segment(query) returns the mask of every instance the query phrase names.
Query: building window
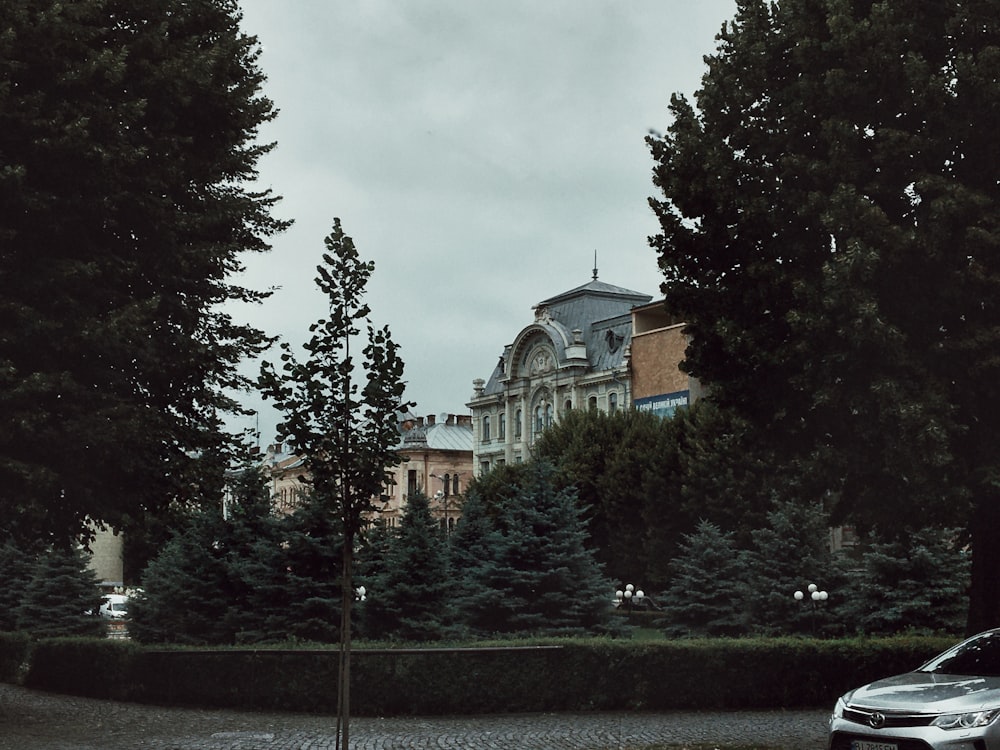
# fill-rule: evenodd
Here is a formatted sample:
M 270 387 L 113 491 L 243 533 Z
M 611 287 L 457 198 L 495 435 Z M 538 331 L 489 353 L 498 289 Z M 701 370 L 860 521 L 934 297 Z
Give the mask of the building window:
M 445 497 L 449 496 L 451 489 L 451 475 L 446 473 L 443 478 L 443 491 Z
M 417 479 L 417 470 L 408 470 L 407 475 L 407 492 L 408 496 L 412 496 L 416 494 L 418 490 Z
M 485 475 L 489 473 L 490 469 L 490 461 L 482 461 L 480 465 L 480 474 Z
M 564 404 L 564 412 L 570 412 L 572 409 L 572 401 L 569 399 L 567 399 Z
M 590 396 L 588 400 L 588 408 L 591 410 L 596 410 L 598 407 L 598 400 L 596 396 Z
M 517 409 L 515 416 L 515 438 L 520 439 L 523 433 L 522 431 L 523 413 L 521 409 Z
M 457 495 L 460 494 L 459 477 L 458 473 L 452 477 L 452 488 L 453 494 Z
M 553 421 L 554 411 L 552 404 L 546 404 L 544 408 L 544 426 L 546 429 L 552 426 Z
M 491 437 L 490 422 L 490 418 L 488 415 L 484 415 L 482 419 L 481 439 L 484 443 L 490 441 Z
M 613 392 L 608 394 L 608 407 L 609 413 L 613 414 L 617 412 L 618 408 L 618 397 L 617 393 Z
M 501 412 L 498 416 L 497 430 L 498 434 L 498 440 L 504 441 L 506 437 L 505 414 Z

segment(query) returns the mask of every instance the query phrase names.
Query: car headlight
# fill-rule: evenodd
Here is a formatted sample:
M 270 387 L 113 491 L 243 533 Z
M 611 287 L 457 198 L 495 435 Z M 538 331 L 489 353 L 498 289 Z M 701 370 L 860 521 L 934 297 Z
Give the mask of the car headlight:
M 854 691 L 845 694 L 837 699 L 833 712 L 833 716 L 839 719 L 843 718 L 850 698 Z
M 945 730 L 968 729 L 985 726 L 990 723 L 1000 715 L 1000 709 L 994 709 L 976 711 L 958 714 L 947 714 L 939 716 L 932 721 L 931 725 Z

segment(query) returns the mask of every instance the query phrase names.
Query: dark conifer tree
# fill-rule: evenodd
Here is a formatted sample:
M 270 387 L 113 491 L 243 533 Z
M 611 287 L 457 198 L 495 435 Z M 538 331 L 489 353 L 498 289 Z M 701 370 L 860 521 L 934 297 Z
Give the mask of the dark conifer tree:
M 488 503 L 475 495 L 481 491 L 479 483 L 469 486 L 463 518 L 454 542 L 464 548 L 458 559 L 464 568 L 456 571 L 461 580 L 459 604 L 461 620 L 477 635 L 510 634 L 568 635 L 607 631 L 610 623 L 612 586 L 586 543 L 587 533 L 582 511 L 572 490 L 557 488 L 554 468 L 545 462 L 534 462 L 518 467 L 519 483 L 495 507 L 498 515 L 489 522 Z M 471 520 L 471 529 L 462 529 Z
M 30 585 L 32 572 L 37 556 L 37 552 L 8 540 L 0 548 L 0 580 L 4 581 L 3 604 L 0 608 L 0 631 L 13 631 L 17 629 L 17 608 L 24 598 Z
M 52 547 L 40 555 L 33 566 L 32 573 L 22 597 L 15 608 L 17 630 L 30 633 L 37 638 L 63 636 L 105 636 L 106 622 L 99 614 L 101 594 L 96 573 L 88 567 L 89 557 L 80 547 Z
M 849 628 L 868 634 L 891 634 L 903 631 L 916 633 L 955 634 L 963 631 L 966 590 L 969 583 L 970 558 L 967 552 L 961 548 L 961 535 L 954 530 L 928 528 L 915 533 L 909 538 L 873 542 L 862 554 L 859 569 L 852 577 L 852 589 L 844 619 Z
M 397 531 L 390 540 L 381 573 L 371 579 L 364 608 L 367 634 L 372 637 L 413 641 L 440 640 L 452 632 L 454 618 L 451 612 L 453 591 L 444 536 L 430 510 L 428 499 L 422 492 L 408 497 Z
M 747 627 L 745 615 L 745 575 L 739 552 L 734 545 L 731 533 L 724 532 L 712 522 L 702 521 L 694 532 L 685 536 L 671 565 L 671 582 L 666 592 L 659 600 L 663 611 L 666 633 L 676 636 L 732 636 L 744 633 Z
M 228 526 L 219 507 L 202 509 L 164 547 L 148 566 L 142 578 L 142 594 L 130 602 L 130 636 L 144 643 L 215 644 L 232 644 L 235 639 L 232 612 L 236 592 L 226 561 Z
M 337 520 L 326 505 L 317 502 L 307 493 L 298 508 L 284 519 L 284 537 L 286 541 L 287 574 L 285 595 L 288 602 L 288 615 L 287 626 L 289 638 L 310 642 L 337 643 L 340 633 L 342 557 L 342 538 Z
M 855 597 L 857 584 L 848 580 L 844 570 L 846 561 L 830 553 L 830 527 L 828 517 L 820 502 L 808 503 L 787 500 L 777 502 L 768 516 L 768 526 L 752 531 L 753 547 L 744 555 L 746 578 L 746 608 L 750 628 L 756 632 L 783 634 L 790 632 L 816 633 L 842 630 L 841 614 L 845 600 Z M 822 605 L 822 620 L 817 617 L 807 589 L 811 583 L 828 593 L 829 597 Z M 799 602 L 793 598 L 796 591 L 802 591 L 805 598 Z

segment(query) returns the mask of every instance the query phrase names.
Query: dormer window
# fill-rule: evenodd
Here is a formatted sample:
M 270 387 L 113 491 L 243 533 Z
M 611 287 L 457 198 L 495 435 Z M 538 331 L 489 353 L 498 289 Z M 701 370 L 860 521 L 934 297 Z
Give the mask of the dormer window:
M 609 353 L 615 353 L 620 349 L 624 341 L 624 336 L 617 334 L 613 330 L 608 330 L 605 337 Z

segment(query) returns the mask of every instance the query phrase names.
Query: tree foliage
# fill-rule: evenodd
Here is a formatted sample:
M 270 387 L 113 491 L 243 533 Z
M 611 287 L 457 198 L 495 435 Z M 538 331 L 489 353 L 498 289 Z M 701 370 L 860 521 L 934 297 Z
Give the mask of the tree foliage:
M 172 643 L 196 645 L 235 643 L 234 615 L 237 609 L 231 575 L 226 563 L 228 526 L 219 507 L 205 507 L 198 510 L 185 526 L 176 530 L 174 536 L 148 565 L 142 577 L 142 593 L 130 602 L 130 636 L 145 643 Z
M 363 299 L 375 263 L 362 261 L 352 239 L 344 233 L 339 219 L 335 219 L 332 233 L 325 239 L 326 250 L 315 281 L 329 300 L 329 316 L 311 325 L 311 338 L 303 346 L 308 357 L 300 364 L 287 343 L 282 344 L 282 375 L 269 362 L 262 365 L 260 381 L 263 392 L 284 415 L 278 427 L 279 440 L 288 441 L 304 457 L 312 498 L 333 516 L 342 544 L 341 593 L 341 667 L 339 679 L 338 718 L 343 721 L 343 745 L 349 747 L 349 709 L 351 614 L 354 596 L 353 569 L 354 547 L 368 515 L 377 510 L 373 504 L 389 477 L 389 470 L 400 461 L 393 448 L 398 441 L 397 413 L 408 406 L 403 400 L 403 363 L 387 326 L 376 329 L 369 319 L 370 309 Z M 362 332 L 359 321 L 365 321 L 365 335 L 361 351 L 360 372 L 353 347 Z
M 661 232 L 655 239 L 668 307 L 689 322 L 688 371 L 712 386 L 712 399 L 746 418 L 779 462 L 794 469 L 786 486 L 790 496 L 833 499 L 834 520 L 907 532 L 914 525 L 962 524 L 973 503 L 973 577 L 969 628 L 1000 624 L 1000 546 L 994 542 L 1000 511 L 995 451 L 997 420 L 986 417 L 1000 405 L 999 301 L 1000 149 L 987 134 L 1000 125 L 1000 5 L 996 1 L 848 0 L 740 0 L 735 20 L 723 27 L 694 105 L 678 95 L 671 102 L 672 123 L 666 135 L 650 137 Z
M 454 630 L 454 617 L 452 613 L 453 581 L 450 572 L 446 541 L 431 512 L 427 497 L 421 492 L 408 497 L 397 532 L 388 539 L 387 551 L 379 574 L 371 578 L 364 607 L 365 634 L 370 638 L 410 641 L 426 641 L 444 638 Z
M 101 595 L 96 573 L 88 567 L 89 558 L 85 551 L 76 546 L 65 546 L 46 549 L 34 562 L 30 577 L 21 597 L 14 607 L 17 629 L 31 634 L 37 638 L 64 636 L 91 636 L 100 637 L 106 635 L 106 622 L 99 614 Z
M 845 598 L 848 605 L 845 619 L 859 632 L 878 635 L 905 631 L 923 633 L 961 633 L 964 623 L 966 592 L 969 582 L 970 555 L 958 545 L 960 537 L 956 530 L 929 528 L 915 533 L 907 539 L 875 540 L 865 549 L 860 561 L 860 569 L 852 578 L 851 596 Z
M 453 536 L 458 617 L 474 635 L 517 634 L 567 635 L 608 631 L 612 586 L 586 543 L 587 533 L 582 511 L 572 490 L 557 487 L 554 468 L 542 460 L 507 469 L 507 476 L 516 477 L 516 483 L 500 498 L 486 499 L 479 481 L 469 484 L 462 520 Z
M 242 268 L 242 253 L 267 250 L 266 238 L 285 225 L 269 216 L 276 197 L 243 189 L 269 145 L 255 144 L 258 127 L 276 115 L 271 102 L 262 95 L 256 40 L 241 33 L 235 0 L 158 1 L 108 0 L 7 0 L 0 5 L 0 299 L 0 479 L 8 494 L 0 512 L 1 526 L 23 538 L 63 539 L 86 533 L 87 518 L 121 527 L 125 520 L 178 498 L 219 495 L 232 439 L 223 430 L 222 415 L 238 409 L 229 389 L 246 386 L 235 367 L 244 356 L 259 353 L 269 341 L 261 331 L 235 322 L 220 304 L 230 300 L 255 302 L 264 296 L 227 281 Z
M 589 541 L 599 562 L 618 580 L 639 583 L 648 588 L 660 588 L 669 581 L 668 567 L 684 534 L 693 532 L 701 520 L 709 520 L 736 535 L 735 542 L 742 548 L 750 545 L 749 530 L 764 524 L 771 476 L 745 424 L 731 414 L 700 403 L 665 420 L 651 414 L 632 411 L 609 414 L 593 410 L 568 412 L 536 441 L 534 456 L 556 465 L 558 486 L 574 488 L 592 534 Z
M 778 500 L 769 514 L 767 525 L 752 532 L 753 544 L 742 556 L 747 581 L 745 606 L 749 628 L 758 633 L 781 634 L 798 632 L 816 634 L 840 631 L 843 624 L 851 633 L 857 629 L 856 624 L 845 623 L 839 618 L 844 602 L 855 599 L 856 586 L 845 572 L 846 561 L 831 553 L 829 516 L 820 502 L 806 503 L 795 500 Z M 831 597 L 821 604 L 813 604 L 808 588 L 812 583 Z M 802 591 L 805 598 L 801 602 L 794 599 L 795 591 Z
M 703 520 L 692 533 L 684 535 L 677 557 L 671 562 L 672 580 L 661 601 L 664 618 L 664 631 L 673 636 L 731 636 L 743 634 L 747 628 L 744 593 L 745 573 L 731 533 L 723 532 L 717 525 Z

